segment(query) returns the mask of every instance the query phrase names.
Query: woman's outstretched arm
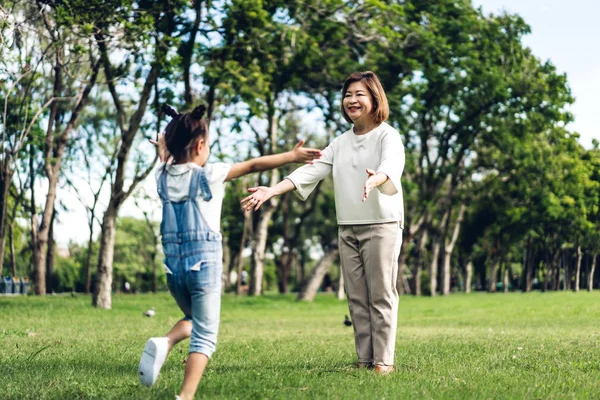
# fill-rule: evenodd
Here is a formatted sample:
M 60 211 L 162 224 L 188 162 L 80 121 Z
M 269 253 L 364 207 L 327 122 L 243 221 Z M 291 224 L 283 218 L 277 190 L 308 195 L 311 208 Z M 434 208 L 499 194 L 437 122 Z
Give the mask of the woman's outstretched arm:
M 262 204 L 271 198 L 297 189 L 291 180 L 286 178 L 274 186 L 270 187 L 262 186 L 250 188 L 247 190 L 252 193 L 252 194 L 241 200 L 242 208 L 247 211 L 253 210 L 255 211 L 259 209 Z

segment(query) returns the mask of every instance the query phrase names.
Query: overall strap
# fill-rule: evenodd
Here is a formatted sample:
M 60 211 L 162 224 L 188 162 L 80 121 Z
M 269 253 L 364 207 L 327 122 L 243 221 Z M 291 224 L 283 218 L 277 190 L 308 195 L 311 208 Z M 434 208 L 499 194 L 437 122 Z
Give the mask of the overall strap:
M 164 202 L 170 202 L 168 195 L 167 182 L 167 175 L 166 166 L 162 166 L 163 169 L 158 180 L 157 185 L 157 191 L 161 200 Z
M 189 199 L 195 199 L 198 195 L 199 190 L 204 201 L 210 201 L 212 198 L 212 194 L 209 185 L 208 180 L 206 176 L 204 168 L 193 168 L 189 192 Z

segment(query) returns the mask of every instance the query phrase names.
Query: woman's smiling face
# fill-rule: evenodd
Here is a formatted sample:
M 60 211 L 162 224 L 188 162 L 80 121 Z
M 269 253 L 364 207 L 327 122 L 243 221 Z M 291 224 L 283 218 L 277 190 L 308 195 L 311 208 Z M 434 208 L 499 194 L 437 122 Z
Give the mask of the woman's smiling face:
M 371 95 L 366 85 L 361 81 L 350 83 L 344 97 L 343 102 L 344 109 L 349 118 L 355 123 L 359 120 L 365 121 L 372 118 L 372 111 L 373 107 Z

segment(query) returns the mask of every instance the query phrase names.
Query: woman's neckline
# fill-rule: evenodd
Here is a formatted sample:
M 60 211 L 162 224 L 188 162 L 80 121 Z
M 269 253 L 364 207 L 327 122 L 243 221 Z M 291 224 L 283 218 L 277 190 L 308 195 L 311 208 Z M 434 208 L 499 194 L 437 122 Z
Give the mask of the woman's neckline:
M 352 133 L 356 136 L 363 136 L 370 133 L 374 131 L 382 125 L 384 123 L 379 123 L 381 124 L 375 125 L 370 129 L 362 133 L 357 133 L 355 129 L 357 128 L 354 125 L 352 128 Z

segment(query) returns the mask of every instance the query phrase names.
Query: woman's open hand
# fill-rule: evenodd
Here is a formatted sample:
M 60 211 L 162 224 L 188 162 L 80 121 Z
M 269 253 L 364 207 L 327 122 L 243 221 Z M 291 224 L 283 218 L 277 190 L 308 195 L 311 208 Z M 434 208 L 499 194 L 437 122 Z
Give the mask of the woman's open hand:
M 258 210 L 262 204 L 274 196 L 273 190 L 271 188 L 264 186 L 249 188 L 248 192 L 253 193 L 252 194 L 241 200 L 242 209 L 246 211 Z
M 364 187 L 364 191 L 363 195 L 362 202 L 366 201 L 371 190 L 377 187 L 383 183 L 387 180 L 387 176 L 382 173 L 377 173 L 371 169 L 366 169 L 368 176 L 365 182 Z

